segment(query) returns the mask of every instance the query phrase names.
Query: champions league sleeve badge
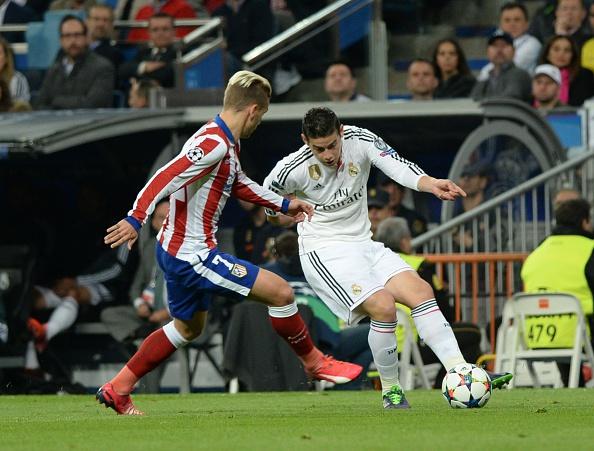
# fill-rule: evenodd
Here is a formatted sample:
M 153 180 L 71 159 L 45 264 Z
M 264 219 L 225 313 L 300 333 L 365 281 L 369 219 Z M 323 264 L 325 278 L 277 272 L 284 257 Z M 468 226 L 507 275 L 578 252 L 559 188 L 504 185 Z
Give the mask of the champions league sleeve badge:
M 201 160 L 204 156 L 204 151 L 199 147 L 195 147 L 187 152 L 187 157 L 194 163 L 196 163 Z

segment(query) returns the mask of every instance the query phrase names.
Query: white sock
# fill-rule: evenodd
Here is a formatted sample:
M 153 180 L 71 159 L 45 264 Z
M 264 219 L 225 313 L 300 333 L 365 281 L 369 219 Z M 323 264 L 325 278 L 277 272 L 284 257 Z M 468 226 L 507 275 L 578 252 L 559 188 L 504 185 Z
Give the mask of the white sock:
M 25 369 L 35 370 L 40 367 L 38 359 L 36 350 L 33 341 L 28 341 L 27 348 L 25 354 L 25 365 L 24 363 Z
M 457 341 L 450 325 L 443 315 L 434 299 L 430 299 L 411 310 L 411 314 L 420 338 L 428 345 L 448 371 L 458 364 L 466 362 L 460 351 Z
M 168 339 L 176 349 L 186 346 L 190 342 L 185 339 L 175 327 L 173 320 L 163 326 L 163 330 L 165 334 Z
M 281 307 L 277 307 L 269 306 L 268 308 L 269 316 L 277 318 L 286 318 L 298 313 L 298 310 L 296 302 Z
M 46 324 L 46 338 L 48 341 L 61 332 L 67 329 L 75 322 L 78 312 L 79 305 L 73 297 L 65 297 L 56 308 L 55 308 Z
M 384 322 L 371 320 L 371 323 L 368 338 L 368 342 L 371 349 L 376 367 L 379 373 L 382 386 L 382 393 L 385 394 L 395 385 L 399 385 L 397 343 L 395 334 L 396 322 Z

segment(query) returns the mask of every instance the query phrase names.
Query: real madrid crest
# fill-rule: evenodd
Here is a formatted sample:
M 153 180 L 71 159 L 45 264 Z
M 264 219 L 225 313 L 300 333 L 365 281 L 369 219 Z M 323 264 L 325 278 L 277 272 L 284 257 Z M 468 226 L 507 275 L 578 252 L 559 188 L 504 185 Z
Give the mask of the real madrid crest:
M 351 288 L 353 293 L 355 296 L 359 296 L 361 294 L 362 290 L 361 286 L 360 286 L 357 284 L 352 284 Z
M 320 168 L 317 163 L 313 165 L 309 166 L 308 170 L 310 178 L 317 181 L 321 178 L 321 172 Z
M 351 162 L 349 162 L 348 168 L 348 172 L 351 177 L 356 177 L 359 173 L 360 170 Z

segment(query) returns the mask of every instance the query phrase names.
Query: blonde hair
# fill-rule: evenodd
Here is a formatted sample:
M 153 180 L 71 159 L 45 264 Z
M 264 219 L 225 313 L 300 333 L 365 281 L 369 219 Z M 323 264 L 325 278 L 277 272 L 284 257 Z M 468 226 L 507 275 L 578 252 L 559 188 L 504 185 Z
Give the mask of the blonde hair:
M 5 63 L 4 67 L 0 71 L 0 78 L 4 79 L 8 85 L 15 73 L 14 63 L 14 59 L 13 55 L 12 50 L 9 44 L 5 39 L 0 36 L 0 46 L 3 48 L 5 56 Z
M 272 92 L 271 85 L 267 79 L 253 72 L 242 70 L 234 74 L 230 79 L 225 90 L 223 109 L 228 110 L 232 109 L 236 111 L 240 111 L 255 103 L 260 107 L 264 108 L 268 105 Z

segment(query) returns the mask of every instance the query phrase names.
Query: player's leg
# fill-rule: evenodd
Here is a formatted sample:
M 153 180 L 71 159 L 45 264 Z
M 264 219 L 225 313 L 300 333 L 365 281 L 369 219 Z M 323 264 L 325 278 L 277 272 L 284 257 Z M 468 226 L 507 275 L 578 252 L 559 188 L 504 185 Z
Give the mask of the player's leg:
M 270 271 L 260 269 L 250 292 L 249 298 L 267 305 L 272 326 L 278 334 L 290 345 L 304 365 L 306 372 L 313 378 L 328 380 L 337 383 L 345 383 L 357 378 L 363 368 L 358 365 L 337 361 L 328 356 L 324 356 L 314 345 L 307 327 L 298 311 L 297 306 L 294 300 L 293 290 L 285 280 Z
M 397 342 L 395 332 L 397 323 L 395 303 L 391 294 L 387 290 L 381 289 L 370 296 L 357 308 L 357 312 L 370 317 L 371 321 L 368 337 L 369 346 L 372 352 L 375 364 L 379 374 L 382 387 L 382 395 L 384 408 L 391 409 L 409 408 L 409 405 L 400 386 L 398 370 L 398 361 Z

